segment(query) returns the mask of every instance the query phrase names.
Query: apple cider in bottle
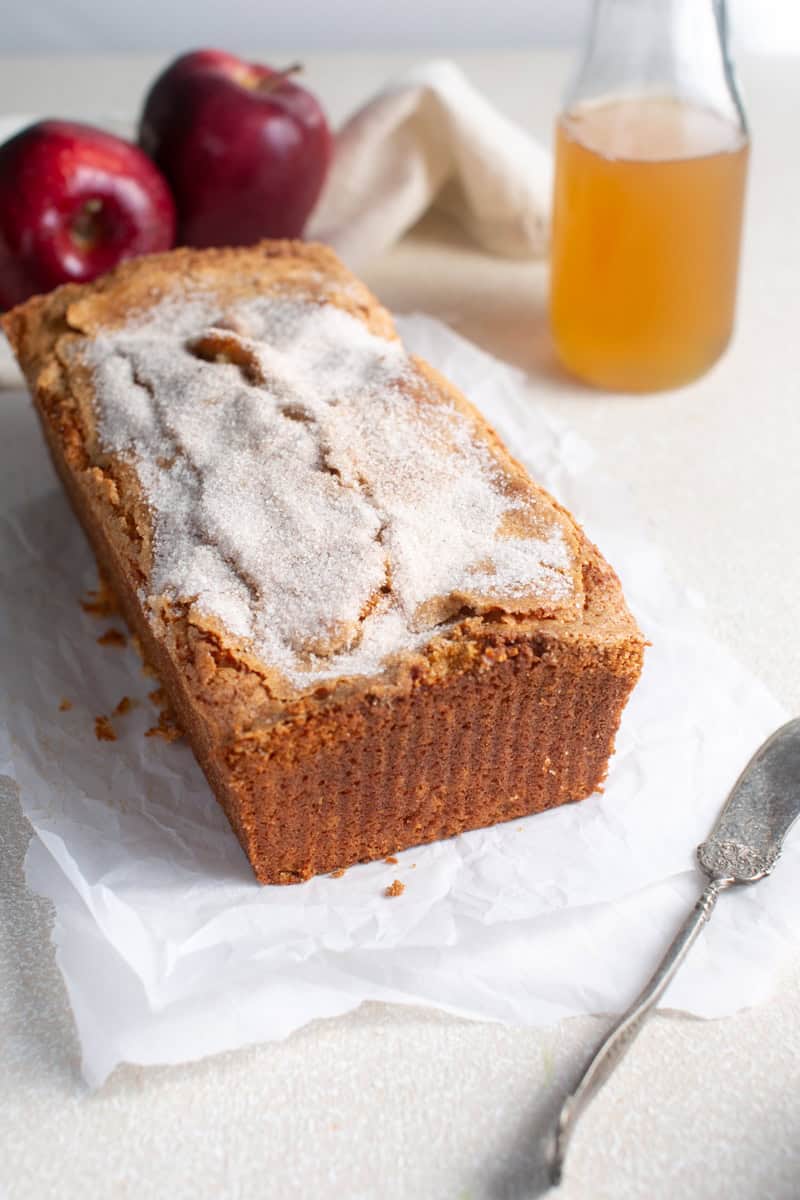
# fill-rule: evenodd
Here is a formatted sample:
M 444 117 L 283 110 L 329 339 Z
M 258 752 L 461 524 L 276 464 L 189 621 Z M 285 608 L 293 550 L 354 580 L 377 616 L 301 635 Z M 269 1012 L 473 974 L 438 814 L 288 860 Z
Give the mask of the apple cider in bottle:
M 589 50 L 576 87 L 557 124 L 550 304 L 551 329 L 562 365 L 588 383 L 611 390 L 647 391 L 678 386 L 702 375 L 724 351 L 733 328 L 748 150 L 747 130 L 727 54 L 724 5 L 709 0 L 596 0 Z

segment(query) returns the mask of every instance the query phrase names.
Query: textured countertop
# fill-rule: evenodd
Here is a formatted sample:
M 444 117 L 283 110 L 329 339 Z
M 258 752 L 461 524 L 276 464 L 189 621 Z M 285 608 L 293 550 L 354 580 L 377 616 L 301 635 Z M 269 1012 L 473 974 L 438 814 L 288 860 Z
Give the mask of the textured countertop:
M 283 1044 L 267 1045 L 172 1069 L 120 1068 L 102 1090 L 90 1095 L 79 1079 L 77 1041 L 49 939 L 48 907 L 23 886 L 22 861 L 29 833 L 13 796 L 0 791 L 0 1198 L 169 1197 L 173 1200 L 334 1195 L 351 1200 L 524 1200 L 540 1177 L 536 1134 L 548 1125 L 566 1087 L 607 1021 L 575 1018 L 543 1032 L 467 1022 L 424 1010 L 368 1005 L 347 1017 L 306 1027 Z M 365 275 L 390 307 L 433 312 L 482 345 L 542 378 L 547 403 L 593 444 L 605 466 L 624 480 L 676 573 L 706 597 L 706 621 L 795 713 L 800 711 L 797 619 L 800 603 L 800 385 L 798 381 L 800 156 L 796 152 L 800 67 L 796 59 L 747 60 L 740 69 L 754 137 L 738 333 L 730 353 L 705 380 L 678 393 L 626 399 L 590 393 L 562 377 L 554 366 L 544 323 L 545 267 L 493 260 L 466 246 L 456 232 L 431 220 Z M 712 1023 L 660 1014 L 585 1118 L 570 1156 L 564 1200 L 658 1200 L 672 1197 L 793 1200 L 800 1194 L 800 964 L 789 965 L 781 992 L 760 1009 Z M 122 59 L 0 59 L 0 112 L 75 116 L 132 115 L 159 61 L 133 55 Z M 500 108 L 546 138 L 570 64 L 558 53 L 458 54 L 457 59 Z M 425 55 L 305 55 L 309 79 L 337 119 L 391 74 Z M 31 416 L 1 396 L 0 437 Z

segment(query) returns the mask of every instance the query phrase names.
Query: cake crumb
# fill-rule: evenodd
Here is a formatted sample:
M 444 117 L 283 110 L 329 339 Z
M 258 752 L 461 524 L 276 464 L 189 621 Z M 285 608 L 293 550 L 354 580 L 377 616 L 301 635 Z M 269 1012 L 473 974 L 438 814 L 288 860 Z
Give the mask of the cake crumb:
M 398 864 L 398 858 L 394 855 L 389 855 L 385 857 L 384 862 L 388 864 Z
M 168 742 L 176 741 L 183 736 L 183 732 L 174 713 L 171 708 L 166 692 L 163 687 L 159 687 L 148 693 L 148 697 L 154 705 L 160 709 L 159 717 L 157 724 L 146 731 L 145 736 L 150 738 L 157 737 Z
M 163 710 L 159 715 L 158 721 L 156 725 L 151 727 L 145 732 L 145 736 L 149 738 L 160 738 L 165 741 L 170 743 L 179 739 L 183 736 L 183 732 L 173 715 L 167 710 Z
M 343 877 L 345 874 L 345 868 L 338 868 L 330 873 L 330 877 L 336 879 Z
M 108 717 L 102 715 L 95 717 L 95 735 L 98 741 L 113 741 L 117 740 L 117 736 L 111 723 Z
M 112 713 L 112 716 L 122 716 L 136 706 L 136 702 L 126 695 L 119 700 Z
M 120 631 L 114 628 L 110 628 L 96 639 L 98 645 L 105 646 L 126 647 L 127 643 L 127 637 Z
M 67 698 L 62 698 L 59 704 L 59 711 L 64 712 L 71 710 L 73 706 L 72 701 Z
M 385 888 L 384 895 L 389 898 L 401 896 L 405 890 L 405 885 L 399 880 L 395 879 L 391 884 Z
M 109 617 L 114 615 L 119 611 L 115 596 L 101 574 L 97 589 L 87 591 L 88 598 L 80 601 L 81 607 L 86 613 L 100 617 Z

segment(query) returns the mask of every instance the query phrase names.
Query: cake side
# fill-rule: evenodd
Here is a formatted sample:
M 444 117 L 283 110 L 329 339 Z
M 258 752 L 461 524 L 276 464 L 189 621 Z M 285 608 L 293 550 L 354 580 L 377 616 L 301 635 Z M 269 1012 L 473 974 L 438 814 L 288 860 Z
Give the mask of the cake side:
M 326 250 L 295 244 L 271 244 L 247 251 L 182 252 L 134 263 L 89 288 L 66 288 L 6 315 L 4 323 L 31 385 L 54 461 L 107 577 L 164 684 L 201 764 L 262 881 L 284 882 L 589 794 L 603 778 L 622 708 L 641 668 L 643 641 L 625 606 L 617 579 L 569 516 L 532 482 L 467 402 L 424 363 L 417 367 L 431 382 L 436 399 L 467 415 L 473 435 L 488 447 L 509 491 L 565 531 L 571 572 L 565 603 L 506 607 L 458 595 L 458 610 L 434 614 L 419 644 L 404 648 L 375 672 L 328 677 L 305 688 L 292 685 L 208 612 L 198 611 L 190 597 L 163 596 L 143 606 L 153 560 L 154 517 L 134 464 L 104 450 L 98 435 L 93 371 L 77 348 L 163 299 L 176 280 L 216 291 L 222 305 L 267 287 L 317 289 L 322 303 L 341 306 L 383 339 L 395 338 L 390 317 Z M 523 504 L 509 512 L 522 521 L 515 533 L 527 536 L 531 522 Z

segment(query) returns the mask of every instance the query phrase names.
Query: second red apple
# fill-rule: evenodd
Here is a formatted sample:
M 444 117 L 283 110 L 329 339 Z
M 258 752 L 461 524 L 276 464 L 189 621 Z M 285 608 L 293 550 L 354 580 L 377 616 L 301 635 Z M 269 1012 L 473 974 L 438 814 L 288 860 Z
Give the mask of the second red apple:
M 148 94 L 140 123 L 140 145 L 155 161 L 171 184 L 178 211 L 178 241 L 194 246 L 247 245 L 266 237 L 299 237 L 322 188 L 332 153 L 332 138 L 323 110 L 314 96 L 291 80 L 291 72 L 279 72 L 216 50 L 201 50 L 180 57 L 158 77 Z

